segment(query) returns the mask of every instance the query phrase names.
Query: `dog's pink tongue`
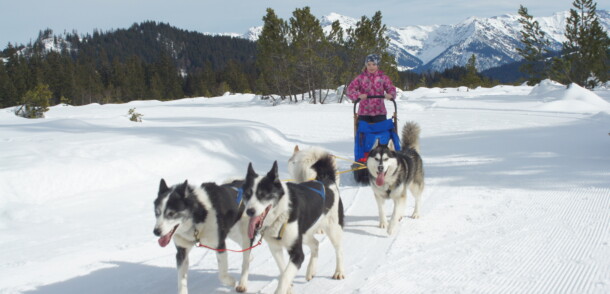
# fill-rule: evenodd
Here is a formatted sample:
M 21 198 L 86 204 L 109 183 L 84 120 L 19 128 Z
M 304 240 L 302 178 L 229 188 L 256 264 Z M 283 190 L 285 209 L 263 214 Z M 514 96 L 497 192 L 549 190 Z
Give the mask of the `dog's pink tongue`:
M 171 240 L 173 233 L 173 231 L 171 231 L 171 232 L 163 236 L 158 239 L 158 242 L 161 247 L 166 247 L 169 243 Z
M 258 216 L 254 217 L 251 217 L 250 220 L 248 229 L 248 233 L 249 239 L 253 239 L 256 231 L 257 226 L 260 221 L 262 217 L 263 216 Z
M 378 186 L 382 186 L 384 184 L 384 180 L 385 174 L 384 172 L 379 172 L 377 177 L 376 180 L 376 185 Z

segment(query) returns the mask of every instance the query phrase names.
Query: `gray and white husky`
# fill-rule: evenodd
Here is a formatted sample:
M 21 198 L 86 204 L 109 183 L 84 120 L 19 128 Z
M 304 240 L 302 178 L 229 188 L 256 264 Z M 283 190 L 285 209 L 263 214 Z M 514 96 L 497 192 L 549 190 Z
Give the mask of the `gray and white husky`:
M 424 187 L 424 176 L 423 163 L 419 153 L 419 146 L 420 126 L 413 122 L 408 122 L 403 126 L 401 139 L 403 147 L 401 151 L 396 151 L 391 141 L 387 144 L 380 144 L 377 142 L 369 152 L 366 164 L 369 174 L 370 185 L 373 190 L 378 207 L 380 221 L 379 228 L 386 228 L 389 235 L 393 234 L 398 223 L 402 218 L 407 196 L 407 189 L 410 190 L 415 199 L 415 207 L 411 218 L 419 218 L 419 213 L 421 198 Z M 394 202 L 394 208 L 392 216 L 388 225 L 384 209 L 384 204 L 387 199 L 392 199 Z
M 220 281 L 227 286 L 235 286 L 236 280 L 228 274 L 228 261 L 225 241 L 228 237 L 240 244 L 243 250 L 252 243 L 247 237 L 248 219 L 244 212 L 245 207 L 241 200 L 243 195 L 241 188 L 243 181 L 235 181 L 220 186 L 214 183 L 204 183 L 200 186 L 189 185 L 187 181 L 170 187 L 161 179 L 157 198 L 154 202 L 156 223 L 153 233 L 159 237 L 158 242 L 160 246 L 166 247 L 173 238 L 177 251 L 176 258 L 178 274 L 178 294 L 188 294 L 187 275 L 189 263 L 188 254 L 197 242 L 218 250 L 217 257 Z M 249 272 L 250 251 L 244 251 L 243 256 L 241 278 L 236 288 L 238 292 L 246 292 Z
M 334 159 L 329 156 L 325 156 L 312 165 L 316 175 L 315 180 L 301 183 L 282 182 L 278 176 L 278 166 L 276 161 L 270 171 L 264 176 L 259 176 L 249 164 L 244 186 L 244 200 L 246 204 L 246 213 L 250 218 L 248 234 L 252 240 L 259 231 L 263 235 L 263 239 L 267 242 L 280 271 L 279 283 L 275 293 L 279 294 L 290 293 L 292 281 L 300 268 L 305 258 L 303 250 L 303 243 L 310 248 L 311 255 L 305 278 L 310 281 L 316 273 L 316 267 L 318 256 L 319 241 L 314 237 L 314 233 L 321 229 L 325 232 L 335 249 L 336 259 L 336 268 L 332 279 L 344 279 L 342 240 L 344 219 L 343 208 L 336 183 L 336 170 L 333 163 Z M 289 261 L 286 265 L 284 258 L 284 250 L 288 251 Z

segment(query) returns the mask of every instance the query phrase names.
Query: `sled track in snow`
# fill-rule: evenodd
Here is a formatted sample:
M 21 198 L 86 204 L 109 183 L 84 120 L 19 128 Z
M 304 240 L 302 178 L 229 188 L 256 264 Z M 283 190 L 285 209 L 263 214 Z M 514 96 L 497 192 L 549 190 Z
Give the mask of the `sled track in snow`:
M 483 207 L 480 216 L 474 210 L 463 225 L 448 225 L 435 215 L 409 226 L 401 225 L 399 235 L 391 241 L 402 248 L 402 256 L 395 256 L 390 251 L 388 257 L 380 261 L 379 271 L 384 272 L 383 276 L 367 282 L 361 289 L 361 293 L 383 293 L 408 288 L 414 293 L 423 293 L 435 288 L 440 292 L 481 293 L 599 293 L 608 289 L 609 278 L 603 275 L 609 271 L 610 266 L 602 267 L 596 266 L 596 260 L 610 260 L 610 196 L 609 189 L 578 188 L 568 191 L 540 191 L 522 194 L 505 191 L 495 198 L 503 199 L 489 207 Z M 552 230 L 547 230 L 549 221 L 556 224 Z M 440 269 L 433 265 L 444 264 Z M 488 218 L 483 215 L 492 213 Z M 428 197 L 440 197 L 434 194 Z
M 608 268 L 600 268 L 591 261 L 596 259 L 609 260 L 610 222 L 610 191 L 606 189 L 581 188 L 565 192 L 547 192 L 546 199 L 550 203 L 558 197 L 565 198 L 558 205 L 565 204 L 561 207 L 555 207 L 549 212 L 558 224 L 548 235 L 548 245 L 542 256 L 557 262 L 532 262 L 531 266 L 541 273 L 540 279 L 532 286 L 531 291 L 542 293 L 587 293 L 599 291 L 603 279 L 609 279 L 603 274 L 608 272 Z
M 430 184 L 423 196 L 422 218 L 417 220 L 409 218 L 413 205 L 413 197 L 409 194 L 403 219 L 395 236 L 387 236 L 385 229 L 378 228 L 377 210 L 372 191 L 368 186 L 353 185 L 340 187 L 346 218 L 343 242 L 346 279 L 338 281 L 330 279 L 335 267 L 335 253 L 326 236 L 316 235 L 321 244 L 317 275 L 312 281 L 306 281 L 304 275 L 309 259 L 309 249 L 305 247 L 306 258 L 294 281 L 293 293 L 395 293 L 409 289 L 409 293 L 424 293 L 434 289 L 440 292 L 482 293 L 603 293 L 610 286 L 610 279 L 603 275 L 610 271 L 610 264 L 601 267 L 594 260 L 610 260 L 610 196 L 610 189 L 574 187 L 570 190 L 534 191 L 495 190 L 478 187 L 450 187 Z M 249 292 L 272 293 L 277 285 L 277 267 L 266 246 L 262 246 L 254 254 Z M 238 277 L 241 255 L 231 254 L 233 276 Z M 210 289 L 198 281 L 193 283 L 193 287 Z M 210 275 L 209 282 L 218 284 L 215 275 Z M 199 260 L 212 258 L 206 253 Z M 204 267 L 205 262 L 197 263 L 196 267 Z M 371 277 L 370 272 L 384 272 Z M 394 203 L 387 201 L 388 209 Z M 555 224 L 550 231 L 548 223 Z M 218 285 L 220 290 L 231 291 Z

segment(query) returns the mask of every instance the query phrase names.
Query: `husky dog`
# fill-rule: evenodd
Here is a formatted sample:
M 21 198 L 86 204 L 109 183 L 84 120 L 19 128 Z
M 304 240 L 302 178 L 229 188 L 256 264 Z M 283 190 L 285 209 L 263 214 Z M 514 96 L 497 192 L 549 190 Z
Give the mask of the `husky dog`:
M 380 221 L 379 228 L 386 228 L 389 235 L 393 234 L 398 223 L 402 218 L 407 196 L 407 189 L 409 189 L 415 198 L 415 207 L 411 218 L 419 218 L 420 199 L 424 188 L 424 178 L 423 163 L 419 153 L 419 142 L 420 128 L 415 122 L 407 122 L 402 129 L 402 143 L 403 149 L 400 151 L 395 151 L 392 143 L 386 144 L 380 144 L 377 141 L 369 153 L 366 164 L 369 174 L 369 181 L 374 193 L 378 208 Z M 387 221 L 384 209 L 384 204 L 386 199 L 390 199 L 394 200 L 394 210 L 389 225 Z
M 328 157 L 334 158 L 328 152 L 321 148 L 317 147 L 312 147 L 304 150 L 300 150 L 297 144 L 294 149 L 293 154 L 288 161 L 288 172 L 293 180 L 298 183 L 314 180 L 316 177 L 316 172 L 312 167 L 320 158 Z M 333 167 L 336 171 L 336 164 L 333 158 L 332 163 Z M 336 176 L 336 184 L 339 185 L 340 178 Z
M 158 242 L 161 247 L 165 247 L 173 238 L 177 251 L 176 257 L 178 274 L 178 293 L 183 294 L 188 293 L 187 282 L 187 274 L 189 263 L 188 256 L 190 251 L 197 242 L 216 249 L 220 280 L 223 284 L 233 287 L 236 283 L 235 279 L 228 274 L 228 261 L 225 242 L 227 237 L 239 243 L 242 248 L 246 248 L 252 243 L 247 237 L 248 219 L 243 212 L 245 207 L 242 201 L 243 195 L 241 188 L 243 181 L 235 181 L 220 186 L 214 183 L 204 183 L 200 186 L 189 185 L 187 181 L 183 183 L 168 187 L 164 179 L 161 179 L 157 198 L 154 202 L 156 219 L 154 234 L 159 237 Z M 243 255 L 241 279 L 236 288 L 237 292 L 246 292 L 249 272 L 250 251 L 245 251 Z
M 299 183 L 284 183 L 279 179 L 277 160 L 266 175 L 261 177 L 254 170 L 250 162 L 244 186 L 244 200 L 246 204 L 246 213 L 250 218 L 248 233 L 249 238 L 254 238 L 255 234 L 260 231 L 268 245 L 281 273 L 276 293 L 282 294 L 291 292 L 291 284 L 304 259 L 303 244 L 310 247 L 311 255 L 305 278 L 310 281 L 316 273 L 316 267 L 319 243 L 313 233 L 322 228 L 335 248 L 336 260 L 336 268 L 332 279 L 344 279 L 342 240 L 344 219 L 343 208 L 336 182 L 336 171 L 332 163 L 334 159 L 330 156 L 325 156 L 312 165 L 316 175 L 316 180 Z M 284 260 L 284 249 L 288 250 L 289 260 L 287 265 Z
M 329 158 L 331 164 L 337 175 L 337 169 L 335 160 L 333 155 L 332 155 L 323 149 L 318 147 L 312 147 L 304 150 L 300 150 L 298 145 L 295 145 L 292 156 L 288 159 L 288 172 L 292 180 L 297 183 L 300 183 L 313 180 L 317 177 L 316 172 L 312 166 L 322 158 Z M 340 182 L 340 177 L 336 177 L 336 185 L 339 186 Z M 316 234 L 322 234 L 325 232 L 321 229 L 316 232 Z

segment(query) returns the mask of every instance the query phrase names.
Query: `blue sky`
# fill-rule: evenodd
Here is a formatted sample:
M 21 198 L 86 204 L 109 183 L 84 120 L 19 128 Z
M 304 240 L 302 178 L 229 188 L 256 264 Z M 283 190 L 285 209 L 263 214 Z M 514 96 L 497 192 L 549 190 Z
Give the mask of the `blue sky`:
M 23 44 L 35 39 L 40 31 L 46 28 L 52 29 L 56 34 L 75 30 L 82 34 L 91 33 L 95 28 L 104 31 L 114 29 L 127 28 L 133 24 L 148 20 L 164 22 L 176 27 L 192 31 L 219 33 L 225 32 L 244 33 L 251 27 L 262 25 L 262 18 L 266 12 L 266 8 L 273 8 L 279 17 L 288 20 L 295 9 L 309 6 L 315 16 L 319 18 L 332 12 L 356 18 L 366 15 L 370 17 L 377 11 L 381 11 L 385 25 L 398 27 L 410 25 L 455 24 L 471 16 L 482 17 L 490 17 L 509 13 L 516 14 L 520 3 L 525 6 L 533 16 L 550 16 L 555 12 L 570 10 L 572 6 L 572 0 L 522 0 L 518 2 L 507 0 L 490 1 L 486 0 L 368 0 L 326 0 L 304 1 L 280 0 L 265 1 L 251 0 L 222 0 L 218 1 L 200 0 L 44 0 L 0 0 L 0 48 L 5 48 L 9 42 L 19 44 Z M 598 0 L 598 9 L 610 9 L 610 3 Z

